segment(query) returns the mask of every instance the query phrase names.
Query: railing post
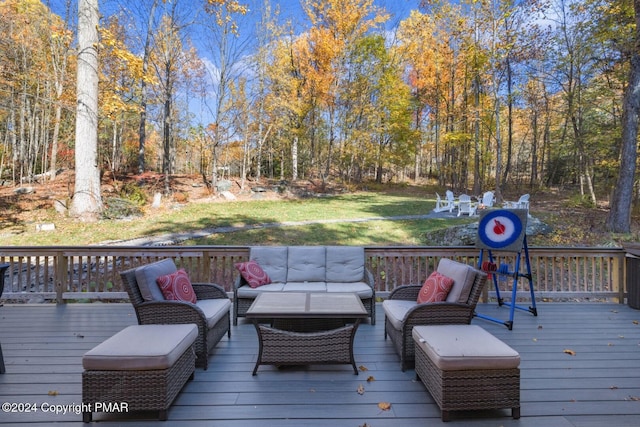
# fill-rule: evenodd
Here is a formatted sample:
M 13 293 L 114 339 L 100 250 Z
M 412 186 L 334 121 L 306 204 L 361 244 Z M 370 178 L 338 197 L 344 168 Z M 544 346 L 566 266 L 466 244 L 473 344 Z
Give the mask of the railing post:
M 56 304 L 63 304 L 64 302 L 63 295 L 66 285 L 65 285 L 68 280 L 68 260 L 63 251 L 58 251 L 56 257 L 57 261 L 56 266 Z

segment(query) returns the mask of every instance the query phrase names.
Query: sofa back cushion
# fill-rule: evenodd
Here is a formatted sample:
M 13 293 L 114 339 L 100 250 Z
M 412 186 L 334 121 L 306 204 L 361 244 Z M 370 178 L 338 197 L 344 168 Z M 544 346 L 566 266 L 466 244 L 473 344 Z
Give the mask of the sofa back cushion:
M 326 279 L 326 250 L 324 246 L 291 246 L 288 250 L 288 261 L 287 282 L 324 282 Z
M 362 281 L 364 277 L 365 263 L 365 258 L 364 247 L 336 246 L 328 246 L 326 249 L 326 282 L 342 282 L 346 283 Z
M 155 262 L 136 268 L 135 273 L 136 279 L 141 295 L 145 301 L 161 301 L 165 299 L 160 288 L 156 281 L 158 277 L 168 275 L 176 272 L 177 270 L 176 266 L 173 260 L 169 258 Z
M 470 293 L 476 277 L 476 270 L 470 266 L 450 259 L 442 258 L 439 262 L 437 269 L 438 272 L 454 280 L 454 284 L 449 293 L 446 300 L 448 302 L 452 302 L 467 303 L 469 298 Z
M 256 261 L 264 271 L 274 283 L 283 283 L 287 281 L 287 258 L 288 248 L 285 246 L 258 246 L 250 248 L 250 259 Z

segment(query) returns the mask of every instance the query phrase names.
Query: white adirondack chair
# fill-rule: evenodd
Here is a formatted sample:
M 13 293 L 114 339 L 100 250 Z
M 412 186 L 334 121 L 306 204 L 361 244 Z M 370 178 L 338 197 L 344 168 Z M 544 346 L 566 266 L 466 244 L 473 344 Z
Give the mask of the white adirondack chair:
M 449 212 L 452 212 L 456 205 L 455 200 L 454 194 L 451 190 L 447 190 L 446 193 L 446 197 L 449 208 Z
M 447 198 L 447 199 L 443 200 L 437 192 L 436 195 L 436 206 L 434 209 L 435 212 L 440 212 L 447 211 L 452 212 L 454 207 L 454 203 Z
M 471 196 L 465 194 L 461 194 L 458 199 L 458 217 L 464 214 L 471 216 L 476 214 L 477 204 L 471 200 Z
M 529 214 L 529 202 L 530 196 L 529 194 L 525 194 L 521 196 L 517 202 L 509 201 L 505 201 L 503 205 L 503 207 L 507 208 L 516 209 L 525 209 L 527 210 L 527 214 Z
M 483 195 L 481 203 L 484 208 L 492 208 L 495 202 L 495 196 L 493 191 L 486 191 Z

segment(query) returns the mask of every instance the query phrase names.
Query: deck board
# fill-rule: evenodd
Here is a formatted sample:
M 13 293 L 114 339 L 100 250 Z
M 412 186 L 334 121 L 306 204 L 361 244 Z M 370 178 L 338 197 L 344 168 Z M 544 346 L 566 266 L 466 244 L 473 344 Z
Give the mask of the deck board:
M 509 410 L 454 413 L 449 423 L 441 423 L 439 410 L 411 369 L 401 373 L 399 360 L 390 343 L 383 339 L 383 310 L 379 307 L 377 325 L 361 324 L 355 342 L 355 358 L 361 372 L 356 376 L 349 365 L 320 365 L 279 369 L 261 365 L 255 378 L 251 373 L 257 357 L 257 337 L 253 325 L 243 320 L 232 331 L 231 339 L 224 338 L 215 348 L 207 371 L 197 368 L 195 379 L 186 385 L 169 411 L 170 426 L 243 426 L 254 424 L 266 427 L 368 426 L 372 427 L 455 426 L 545 426 L 554 427 L 637 426 L 640 418 L 640 311 L 617 304 L 577 303 L 540 303 L 537 316 L 517 311 L 512 332 L 500 324 L 480 319 L 473 320 L 521 353 L 521 420 L 511 420 Z M 81 402 L 81 358 L 83 353 L 123 328 L 137 322 L 130 304 L 94 304 L 40 305 L 7 305 L 0 308 L 0 335 L 7 371 L 0 379 L 0 402 L 51 404 L 77 404 Z M 0 425 L 38 425 L 82 426 L 81 414 L 49 414 L 41 410 L 35 413 L 0 413 Z M 116 425 L 126 420 L 126 426 L 141 427 L 158 425 L 152 413 L 132 414 L 93 414 L 100 425 Z M 492 316 L 508 317 L 508 308 L 481 304 L 477 310 Z M 381 411 L 378 402 L 391 402 L 391 411 Z M 359 385 L 365 388 L 364 395 L 357 392 Z M 564 350 L 573 350 L 575 355 L 566 354 Z

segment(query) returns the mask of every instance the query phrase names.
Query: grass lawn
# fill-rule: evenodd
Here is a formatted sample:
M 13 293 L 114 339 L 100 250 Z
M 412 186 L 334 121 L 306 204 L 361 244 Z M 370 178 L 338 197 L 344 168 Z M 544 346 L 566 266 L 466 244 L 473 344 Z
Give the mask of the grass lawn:
M 405 189 L 387 189 L 388 191 L 371 191 L 321 197 L 260 201 L 192 202 L 178 207 L 170 206 L 156 210 L 147 209 L 143 217 L 121 220 L 103 220 L 96 223 L 83 223 L 59 216 L 51 209 L 38 218 L 38 222 L 53 222 L 57 230 L 50 232 L 35 232 L 35 225 L 25 226 L 23 233 L 3 235 L 3 244 L 16 246 L 83 245 L 125 240 L 137 238 L 233 226 L 239 227 L 262 224 L 291 223 L 310 221 L 329 221 L 301 226 L 272 227 L 227 233 L 214 234 L 206 238 L 185 242 L 185 244 L 208 245 L 291 244 L 413 245 L 425 244 L 420 238 L 427 232 L 451 225 L 451 220 L 432 219 L 391 221 L 379 220 L 364 222 L 329 222 L 341 219 L 350 220 L 408 215 L 423 215 L 429 213 L 435 205 L 434 194 L 416 187 Z

